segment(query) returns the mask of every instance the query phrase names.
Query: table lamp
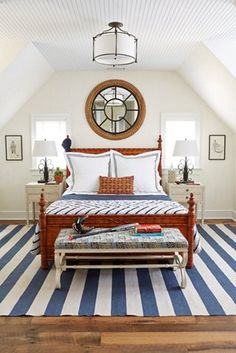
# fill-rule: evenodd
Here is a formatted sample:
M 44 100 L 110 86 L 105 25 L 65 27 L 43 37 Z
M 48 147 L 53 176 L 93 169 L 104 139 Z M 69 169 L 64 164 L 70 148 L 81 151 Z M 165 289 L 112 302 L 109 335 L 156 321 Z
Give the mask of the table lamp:
M 192 162 L 187 158 L 191 156 L 196 156 L 199 154 L 198 151 L 197 142 L 194 140 L 190 140 L 184 139 L 186 140 L 176 140 L 174 149 L 173 156 L 180 156 L 184 157 L 184 160 L 180 160 L 178 167 L 179 173 L 183 175 L 181 182 L 182 183 L 186 183 L 191 181 L 189 178 L 189 174 L 192 174 L 193 168 L 194 168 Z
M 49 180 L 49 168 L 48 164 L 49 160 L 47 160 L 48 155 L 49 156 L 57 156 L 57 152 L 56 145 L 55 141 L 40 140 L 36 140 L 34 144 L 33 152 L 33 156 L 36 157 L 44 157 L 44 159 L 40 160 L 38 167 L 40 173 L 43 173 L 43 180 L 40 180 L 37 182 L 42 183 L 47 183 Z M 53 169 L 53 167 L 50 160 L 51 167 L 50 169 Z

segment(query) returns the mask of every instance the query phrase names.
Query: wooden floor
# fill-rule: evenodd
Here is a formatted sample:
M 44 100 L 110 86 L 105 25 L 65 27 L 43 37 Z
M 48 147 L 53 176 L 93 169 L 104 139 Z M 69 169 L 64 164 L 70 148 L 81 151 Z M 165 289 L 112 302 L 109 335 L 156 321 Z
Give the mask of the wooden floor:
M 236 353 L 236 316 L 216 317 L 211 316 L 203 317 L 196 317 L 157 317 L 153 318 L 143 317 L 0 317 L 0 353 L 7 353 L 68 353 L 153 353 Z M 228 223 L 236 225 L 228 220 L 212 220 L 206 223 Z
M 0 352 L 5 353 L 47 353 L 52 352 L 60 353 L 64 352 L 73 353 L 96 353 L 152 353 L 156 352 L 171 353 L 231 353 L 236 352 L 236 318 L 232 316 L 225 317 L 189 317 L 151 318 L 129 317 L 59 317 L 55 318 L 51 317 L 47 318 L 41 317 L 18 317 L 14 318 L 8 317 L 4 317 L 0 318 Z

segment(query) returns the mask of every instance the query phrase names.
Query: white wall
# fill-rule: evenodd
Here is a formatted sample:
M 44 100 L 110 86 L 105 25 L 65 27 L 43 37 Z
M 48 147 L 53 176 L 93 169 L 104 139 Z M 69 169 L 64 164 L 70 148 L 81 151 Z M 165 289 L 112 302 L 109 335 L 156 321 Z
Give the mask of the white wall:
M 234 197 L 233 193 L 235 173 L 233 148 L 234 136 L 230 130 L 222 121 L 183 80 L 177 73 L 171 72 L 144 71 L 136 72 L 107 70 L 98 72 L 75 71 L 55 73 L 49 81 L 21 109 L 0 132 L 0 161 L 1 169 L 5 173 L 1 173 L 0 192 L 1 197 L 0 206 L 0 218 L 23 218 L 25 209 L 24 183 L 32 180 L 31 162 L 30 117 L 32 113 L 69 113 L 71 117 L 71 135 L 73 146 L 82 147 L 125 146 L 129 147 L 142 146 L 152 147 L 156 146 L 156 142 L 160 129 L 160 113 L 165 112 L 198 112 L 201 119 L 201 152 L 202 168 L 196 178 L 206 184 L 206 207 L 209 215 L 223 217 L 231 216 L 234 205 Z M 118 141 L 112 141 L 104 139 L 94 133 L 87 123 L 84 112 L 84 107 L 87 96 L 95 85 L 106 79 L 124 79 L 134 84 L 142 93 L 146 102 L 146 118 L 140 130 L 134 135 L 124 140 Z M 15 162 L 5 160 L 4 134 L 19 134 L 23 136 L 23 146 L 24 160 Z M 227 148 L 225 161 L 208 161 L 208 134 L 227 134 Z

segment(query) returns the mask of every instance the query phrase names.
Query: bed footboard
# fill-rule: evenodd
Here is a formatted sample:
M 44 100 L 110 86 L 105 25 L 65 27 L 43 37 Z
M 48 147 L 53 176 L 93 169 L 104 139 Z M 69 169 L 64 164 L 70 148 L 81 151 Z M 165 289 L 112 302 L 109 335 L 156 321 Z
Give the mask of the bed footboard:
M 188 202 L 189 205 L 188 214 L 168 215 L 101 215 L 91 215 L 86 221 L 87 226 L 104 227 L 112 227 L 120 224 L 137 222 L 150 224 L 157 223 L 164 227 L 178 228 L 187 239 L 189 243 L 188 260 L 187 267 L 190 268 L 193 266 L 193 246 L 194 236 L 195 214 L 195 203 L 193 195 L 192 193 Z M 42 191 L 39 206 L 40 204 L 40 215 L 39 219 L 41 232 L 40 236 L 41 256 L 41 267 L 45 270 L 48 266 L 48 262 L 54 260 L 54 242 L 61 228 L 71 228 L 72 224 L 80 215 L 47 215 L 45 212 L 45 201 L 43 192 Z

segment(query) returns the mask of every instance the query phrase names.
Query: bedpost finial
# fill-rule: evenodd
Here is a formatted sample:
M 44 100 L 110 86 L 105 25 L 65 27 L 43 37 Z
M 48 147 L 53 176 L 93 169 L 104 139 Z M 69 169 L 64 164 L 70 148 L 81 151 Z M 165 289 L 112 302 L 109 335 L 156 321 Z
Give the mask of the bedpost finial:
M 41 189 L 40 199 L 39 203 L 40 209 L 41 211 L 41 207 L 43 210 L 45 207 L 45 203 L 46 203 L 44 195 L 44 189 Z
M 162 150 L 162 138 L 160 134 L 157 141 L 158 143 L 158 149 L 161 150 Z
M 192 213 L 196 212 L 195 211 L 195 199 L 193 193 L 190 193 L 190 197 L 188 201 L 189 207 L 189 211 Z

